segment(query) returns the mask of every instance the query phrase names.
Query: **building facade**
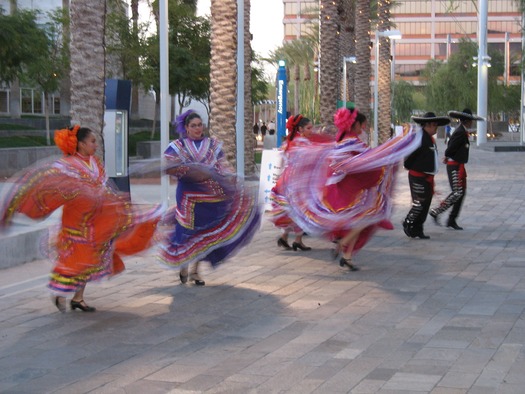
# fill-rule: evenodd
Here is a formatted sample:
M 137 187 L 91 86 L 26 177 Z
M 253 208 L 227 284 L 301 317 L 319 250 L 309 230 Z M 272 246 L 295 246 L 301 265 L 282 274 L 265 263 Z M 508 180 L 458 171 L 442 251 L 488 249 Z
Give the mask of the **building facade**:
M 432 59 L 446 61 L 450 55 L 457 51 L 460 40 L 466 38 L 477 42 L 478 27 L 477 2 L 470 0 L 454 1 L 452 7 L 449 1 L 435 0 L 397 0 L 391 11 L 393 27 L 402 32 L 402 38 L 392 45 L 392 57 L 395 61 L 394 66 L 395 77 L 410 81 L 414 84 L 420 83 L 420 75 L 427 62 Z M 520 84 L 521 32 L 521 15 L 516 0 L 489 0 L 488 5 L 488 51 L 496 50 L 505 55 L 505 75 L 500 76 L 505 83 Z M 318 1 L 302 0 L 283 0 L 285 13 L 283 21 L 285 42 L 297 38 L 312 31 L 312 21 L 318 18 Z M 354 54 L 344 54 L 344 56 L 351 56 Z

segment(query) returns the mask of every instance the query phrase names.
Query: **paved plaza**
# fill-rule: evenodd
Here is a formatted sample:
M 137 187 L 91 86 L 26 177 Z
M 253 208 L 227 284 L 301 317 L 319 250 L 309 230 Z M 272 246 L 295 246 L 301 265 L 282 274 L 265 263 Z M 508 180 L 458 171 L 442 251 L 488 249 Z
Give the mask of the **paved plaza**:
M 468 174 L 468 191 L 458 224 L 466 229 L 458 232 L 427 221 L 425 229 L 431 240 L 408 239 L 400 226 L 411 202 L 405 170 L 400 170 L 393 221 L 396 230 L 379 232 L 353 260 L 362 268 L 359 272 L 344 271 L 330 256 L 331 242 L 306 236 L 304 242 L 314 249 L 308 252 L 285 251 L 276 247 L 278 232 L 266 219 L 258 236 L 248 247 L 215 271 L 206 266 L 203 271 L 206 287 L 180 285 L 177 272 L 167 270 L 156 263 L 154 248 L 141 256 L 126 259 L 127 271 L 112 280 L 86 286 L 86 300 L 98 309 L 96 313 L 57 312 L 45 287 L 51 264 L 43 259 L 0 271 L 0 393 L 437 393 L 524 393 L 525 381 L 525 152 L 488 152 L 472 146 Z M 449 192 L 444 164 L 437 177 L 435 204 Z M 136 185 L 133 190 L 148 198 L 157 198 L 156 186 Z

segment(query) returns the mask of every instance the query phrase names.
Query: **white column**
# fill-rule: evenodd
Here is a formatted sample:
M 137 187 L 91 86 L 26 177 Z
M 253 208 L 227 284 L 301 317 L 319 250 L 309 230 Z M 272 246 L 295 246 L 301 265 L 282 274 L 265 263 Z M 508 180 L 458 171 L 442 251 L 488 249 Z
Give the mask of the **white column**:
M 477 144 L 478 146 L 487 142 L 487 112 L 488 81 L 487 50 L 487 31 L 488 9 L 488 0 L 479 0 L 479 24 L 478 43 L 479 47 L 478 52 L 478 81 L 477 114 L 485 118 L 485 122 L 481 121 L 477 122 Z
M 170 103 L 169 96 L 169 78 L 168 33 L 168 0 L 161 0 L 159 3 L 159 40 L 160 62 L 160 125 L 161 147 L 161 168 L 165 166 L 166 162 L 164 158 L 163 152 L 167 147 L 169 143 L 169 107 Z M 161 199 L 163 204 L 168 204 L 169 200 L 169 175 L 161 175 Z

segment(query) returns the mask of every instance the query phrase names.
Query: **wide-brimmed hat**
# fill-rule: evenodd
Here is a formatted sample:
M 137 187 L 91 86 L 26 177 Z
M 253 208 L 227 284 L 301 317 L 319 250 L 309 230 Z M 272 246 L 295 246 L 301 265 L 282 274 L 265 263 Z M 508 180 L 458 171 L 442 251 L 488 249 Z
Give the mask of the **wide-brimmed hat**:
M 482 121 L 486 120 L 483 117 L 475 115 L 473 115 L 471 110 L 467 108 L 465 108 L 462 112 L 458 111 L 449 111 L 447 115 L 453 118 L 458 119 L 462 121 L 465 120 Z
M 431 112 L 427 112 L 422 116 L 412 116 L 412 120 L 416 123 L 420 124 L 421 125 L 425 125 L 423 124 L 434 122 L 438 124 L 438 126 L 443 126 L 449 124 L 451 120 L 448 116 L 436 116 L 435 113 Z

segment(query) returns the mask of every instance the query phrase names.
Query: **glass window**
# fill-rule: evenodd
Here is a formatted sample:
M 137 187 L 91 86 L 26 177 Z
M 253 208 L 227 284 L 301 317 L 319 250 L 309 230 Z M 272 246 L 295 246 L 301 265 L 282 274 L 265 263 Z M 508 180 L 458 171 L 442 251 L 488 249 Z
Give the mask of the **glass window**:
M 4 90 L 0 90 L 0 113 L 9 113 L 9 91 Z
M 401 31 L 404 36 L 415 35 L 431 35 L 431 22 L 399 22 L 396 24 L 396 28 Z
M 397 65 L 396 63 L 396 69 L 398 74 L 403 77 L 419 77 L 421 73 L 421 72 L 425 67 L 425 65 L 411 65 L 403 64 Z
M 24 113 L 28 113 L 32 114 L 33 112 L 32 100 L 33 96 L 33 90 L 31 89 L 21 89 L 21 112 Z
M 51 112 L 56 115 L 60 115 L 60 97 L 53 96 L 53 107 Z
M 405 44 L 405 43 L 400 42 L 395 45 L 396 56 L 411 57 L 429 57 L 431 52 L 431 43 L 409 43 Z

